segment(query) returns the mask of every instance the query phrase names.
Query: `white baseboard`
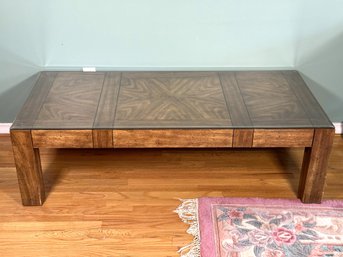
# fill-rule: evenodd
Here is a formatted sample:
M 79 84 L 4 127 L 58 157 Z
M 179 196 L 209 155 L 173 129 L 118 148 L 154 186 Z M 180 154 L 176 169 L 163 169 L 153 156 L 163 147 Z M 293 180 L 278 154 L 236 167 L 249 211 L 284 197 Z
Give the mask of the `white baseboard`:
M 335 127 L 335 133 L 338 134 L 343 134 L 343 122 L 335 122 L 333 123 Z
M 11 123 L 0 123 L 0 134 L 9 134 L 11 125 L 13 124 Z
M 12 124 L 13 123 L 0 123 L 0 134 L 9 134 L 10 128 Z M 335 122 L 333 123 L 335 127 L 335 133 L 338 134 L 343 134 L 343 122 Z

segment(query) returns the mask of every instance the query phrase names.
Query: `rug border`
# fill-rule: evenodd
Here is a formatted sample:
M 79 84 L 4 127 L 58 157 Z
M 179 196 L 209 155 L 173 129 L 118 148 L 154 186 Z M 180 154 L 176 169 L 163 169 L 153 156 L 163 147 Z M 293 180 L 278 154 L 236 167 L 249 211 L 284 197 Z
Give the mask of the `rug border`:
M 199 217 L 206 217 L 210 220 L 213 220 L 211 208 L 211 205 L 216 204 L 245 204 L 266 205 L 270 205 L 281 204 L 288 207 L 306 206 L 311 207 L 317 207 L 317 208 L 321 206 L 326 207 L 339 208 L 343 208 L 343 200 L 325 200 L 320 204 L 304 204 L 298 199 L 288 200 L 290 199 L 282 199 L 248 198 L 238 198 L 216 197 L 202 197 L 198 199 L 198 214 L 199 230 L 201 240 L 200 247 L 201 257 L 216 257 L 216 249 L 210 246 L 214 246 L 213 227 L 204 222 L 204 219 Z M 206 252 L 206 255 L 202 254 Z

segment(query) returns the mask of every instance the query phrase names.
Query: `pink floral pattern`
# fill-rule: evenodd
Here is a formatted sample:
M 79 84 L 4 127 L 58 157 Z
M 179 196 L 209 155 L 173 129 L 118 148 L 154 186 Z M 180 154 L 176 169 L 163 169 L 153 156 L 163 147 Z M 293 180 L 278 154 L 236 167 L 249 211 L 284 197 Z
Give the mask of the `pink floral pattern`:
M 285 227 L 279 227 L 272 233 L 274 241 L 277 245 L 288 244 L 286 245 L 291 245 L 295 243 L 296 239 L 295 231 L 293 232 L 292 230 L 284 228 Z
M 266 249 L 266 250 L 262 252 L 261 257 L 283 257 L 285 256 L 284 253 L 278 250 L 276 250 Z
M 285 208 L 282 206 L 273 206 L 272 208 L 264 206 L 245 206 L 234 204 L 214 204 L 212 207 L 212 214 L 215 231 L 214 239 L 217 247 L 216 256 L 221 257 L 310 257 L 324 257 L 339 256 L 343 257 L 343 215 L 342 211 L 335 212 L 327 208 L 306 208 L 305 204 L 303 208 Z

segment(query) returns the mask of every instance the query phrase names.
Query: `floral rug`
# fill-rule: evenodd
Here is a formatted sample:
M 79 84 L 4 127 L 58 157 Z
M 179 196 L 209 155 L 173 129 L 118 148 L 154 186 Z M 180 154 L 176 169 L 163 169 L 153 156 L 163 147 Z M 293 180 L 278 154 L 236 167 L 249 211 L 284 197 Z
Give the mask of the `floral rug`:
M 309 257 L 343 257 L 343 201 L 325 201 L 321 204 L 303 204 L 297 200 L 289 200 L 233 198 L 200 198 L 183 200 L 181 204 L 176 211 L 184 222 L 190 225 L 187 232 L 193 235 L 194 239 L 192 243 L 180 249 L 181 257 Z

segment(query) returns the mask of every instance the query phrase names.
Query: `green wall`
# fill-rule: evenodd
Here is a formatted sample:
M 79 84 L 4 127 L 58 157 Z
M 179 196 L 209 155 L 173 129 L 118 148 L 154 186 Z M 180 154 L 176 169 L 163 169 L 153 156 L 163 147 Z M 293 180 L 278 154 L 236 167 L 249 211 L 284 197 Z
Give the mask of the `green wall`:
M 294 0 L 220 0 L 216 1 L 206 0 L 129 0 L 125 1 L 113 0 L 0 0 L 0 122 L 11 122 L 18 111 L 36 79 L 35 75 L 39 70 L 52 69 L 79 69 L 83 66 L 95 66 L 99 69 L 128 70 L 203 70 L 261 68 L 269 69 L 278 68 L 298 68 L 333 121 L 338 122 L 343 120 L 343 69 L 343 1 L 339 0 L 324 1 Z

